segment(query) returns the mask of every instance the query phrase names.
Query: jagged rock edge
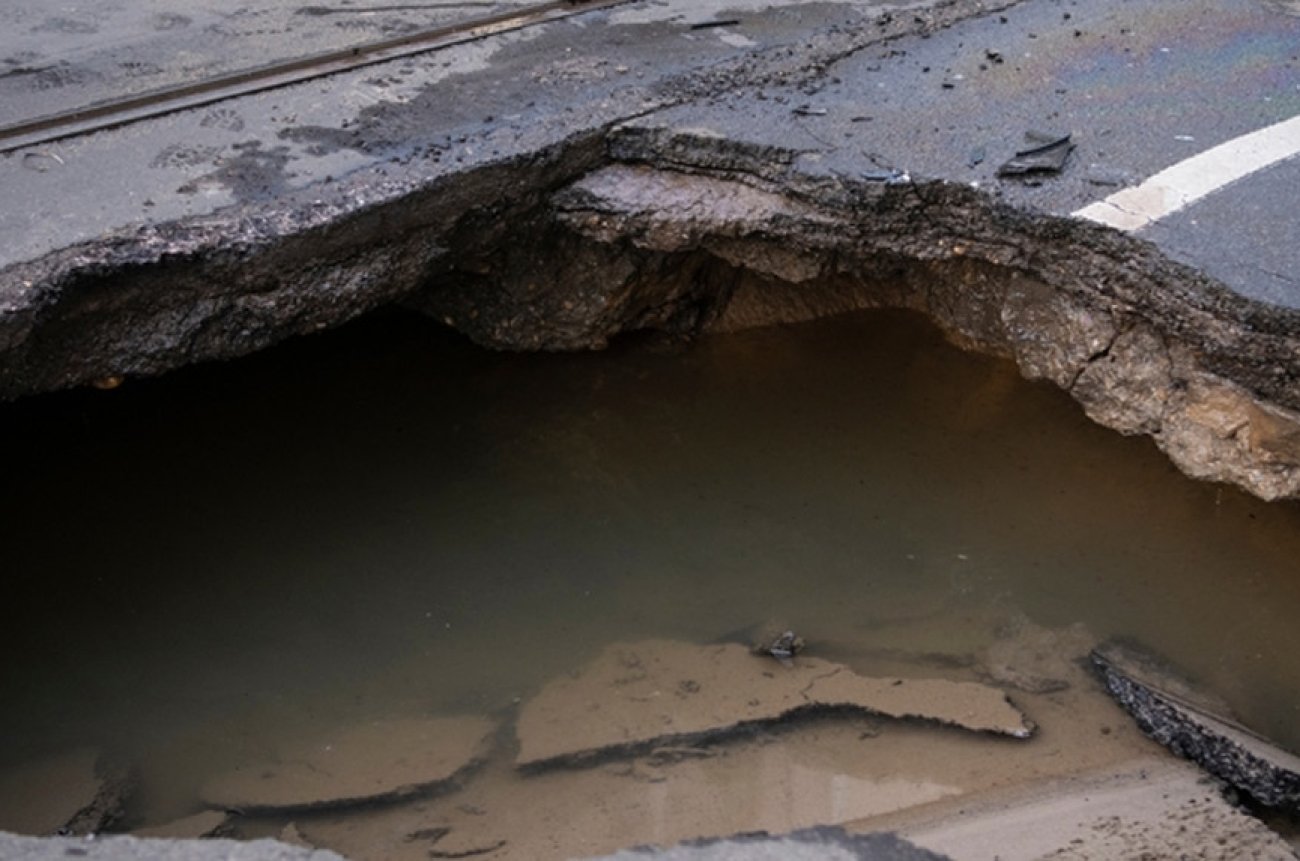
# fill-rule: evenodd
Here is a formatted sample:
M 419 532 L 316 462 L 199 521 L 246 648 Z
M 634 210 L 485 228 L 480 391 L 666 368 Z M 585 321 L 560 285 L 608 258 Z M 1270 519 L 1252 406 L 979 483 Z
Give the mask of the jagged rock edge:
M 922 179 L 900 184 L 801 174 L 796 152 L 655 129 L 618 128 L 575 136 L 562 144 L 420 187 L 394 183 L 353 199 L 346 209 L 284 205 L 277 211 L 233 209 L 204 220 L 164 225 L 72 249 L 2 273 L 11 288 L 0 325 L 0 398 L 79 385 L 109 376 L 155 374 L 189 362 L 247 354 L 294 334 L 317 331 L 385 304 L 403 302 L 441 318 L 485 345 L 510 349 L 598 348 L 621 331 L 654 328 L 685 334 L 812 317 L 865 307 L 904 307 L 925 312 L 962 346 L 1014 358 L 1027 377 L 1052 379 L 1079 400 L 1093 420 L 1126 433 L 1147 433 L 1188 475 L 1235 483 L 1268 500 L 1300 496 L 1300 314 L 1246 300 L 1142 241 L 1095 224 L 1016 209 L 968 186 Z M 629 214 L 587 208 L 587 215 L 623 222 L 597 236 L 574 225 L 584 208 L 573 200 L 573 180 L 632 163 L 662 174 L 745 186 L 788 202 L 796 214 L 722 229 L 704 218 L 690 224 L 694 236 L 665 250 L 645 241 Z M 755 248 L 787 255 L 792 244 L 816 259 L 817 278 L 827 290 L 798 310 L 746 322 L 735 313 L 734 295 L 759 279 L 778 287 L 783 279 L 749 265 Z M 581 269 L 586 301 L 512 295 L 501 259 L 531 233 L 528 270 L 534 278 L 559 266 Z M 1024 302 L 1007 301 L 1014 286 L 1037 291 L 1058 319 L 1098 330 L 1092 343 L 1052 343 L 1042 330 L 1007 335 Z M 622 266 L 620 297 L 600 296 L 609 265 Z M 403 231 L 391 236 L 391 210 L 399 201 L 406 214 Z M 906 286 L 890 293 L 886 275 Z M 604 310 L 591 318 L 593 296 Z
M 1266 806 L 1294 810 L 1300 805 L 1300 786 L 1296 774 L 1244 748 L 1229 737 L 1197 724 L 1195 720 L 1188 718 L 1187 711 L 1168 696 L 1126 675 L 1111 664 L 1101 652 L 1094 650 L 1090 657 L 1092 668 L 1116 702 L 1132 715 L 1137 725 L 1145 734 L 1177 755 L 1194 762 L 1223 782 L 1245 792 Z M 1249 729 L 1239 728 L 1242 732 L 1253 735 Z
M 327 204 L 314 199 L 311 187 L 282 197 L 271 207 L 254 204 L 233 206 L 210 216 L 151 225 L 73 246 L 0 271 L 0 401 L 84 385 L 109 376 L 152 376 L 193 362 L 228 359 L 254 352 L 292 336 L 323 330 L 402 299 L 434 279 L 451 251 L 441 239 L 476 205 L 504 222 L 514 222 L 521 211 L 536 210 L 549 192 L 601 163 L 603 128 L 577 134 L 557 144 L 456 175 L 423 182 L 395 180 L 355 186 L 346 199 Z
M 696 218 L 673 219 L 649 204 L 637 212 L 618 211 L 584 193 L 581 182 L 555 198 L 556 218 L 605 247 L 637 248 L 661 271 L 664 253 L 697 270 L 717 261 L 733 267 L 729 285 L 717 285 L 712 311 L 700 316 L 700 330 L 740 327 L 726 321 L 738 280 L 784 274 L 755 270 L 750 261 L 795 248 L 823 261 L 818 279 L 844 278 L 885 265 L 910 286 L 904 290 L 844 291 L 824 308 L 808 308 L 756 322 L 805 319 L 860 307 L 902 307 L 925 312 L 961 346 L 1015 359 L 1026 377 L 1050 379 L 1072 394 L 1094 420 L 1127 434 L 1147 433 L 1186 474 L 1234 483 L 1268 500 L 1300 496 L 1300 454 L 1299 313 L 1246 300 L 1199 272 L 1168 258 L 1150 243 L 1089 222 L 1011 208 L 983 191 L 938 180 L 889 185 L 845 178 L 805 177 L 793 169 L 789 152 L 746 151 L 732 142 L 711 150 L 711 138 L 640 129 L 615 131 L 610 149 L 619 162 L 601 170 L 638 169 L 715 184 L 733 182 L 790 204 L 800 215 L 763 213 L 747 223 L 715 224 Z M 1105 334 L 1093 343 L 1034 345 L 1043 331 L 1012 332 L 1009 318 L 1026 309 L 1008 293 L 1018 283 L 1037 291 L 1038 309 Z M 1041 353 L 1065 349 L 1076 352 L 1068 363 Z M 606 331 L 588 339 L 596 345 L 615 333 Z M 795 290 L 799 280 L 786 278 L 785 289 Z M 665 243 L 662 234 L 676 231 L 677 238 Z
M 352 179 L 344 199 L 327 204 L 314 186 L 286 193 L 268 205 L 236 205 L 208 215 L 146 225 L 90 240 L 0 269 L 0 401 L 85 385 L 111 377 L 151 376 L 195 362 L 233 358 L 262 349 L 286 338 L 335 326 L 417 290 L 442 257 L 450 252 L 437 233 L 479 203 L 504 216 L 518 215 L 520 196 L 526 200 L 594 166 L 609 126 L 632 118 L 624 115 L 581 130 L 556 143 L 452 176 Z M 965 19 L 1014 6 L 1022 0 L 944 0 L 914 13 L 908 3 L 882 9 L 875 33 L 832 28 L 796 51 L 788 44 L 668 77 L 658 83 L 658 110 L 690 99 L 780 80 L 785 84 L 812 79 L 834 61 L 909 34 L 940 29 Z M 115 312 L 105 324 L 89 327 L 79 318 L 107 296 L 106 286 L 120 290 L 109 298 Z M 329 291 L 338 279 L 315 278 L 324 289 L 313 290 L 313 277 L 324 270 L 341 273 L 351 290 L 339 301 Z M 210 301 L 184 307 L 186 289 Z M 390 236 L 394 212 L 406 229 Z M 293 260 L 315 260 L 315 267 L 292 267 Z M 322 254 L 320 244 L 324 239 L 339 243 Z M 281 298 L 291 300 L 288 312 L 274 306 Z M 162 297 L 162 310 L 150 307 Z M 139 327 L 143 335 L 123 334 Z

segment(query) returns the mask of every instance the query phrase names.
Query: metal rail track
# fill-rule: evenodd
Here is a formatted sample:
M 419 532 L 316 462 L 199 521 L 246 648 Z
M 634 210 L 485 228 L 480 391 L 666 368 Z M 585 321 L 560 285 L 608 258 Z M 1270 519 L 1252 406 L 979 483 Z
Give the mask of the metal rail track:
M 237 97 L 326 76 L 471 41 L 584 12 L 625 4 L 633 0 L 552 0 L 454 24 L 348 48 L 325 52 L 108 101 L 0 127 L 0 154 L 128 124 Z

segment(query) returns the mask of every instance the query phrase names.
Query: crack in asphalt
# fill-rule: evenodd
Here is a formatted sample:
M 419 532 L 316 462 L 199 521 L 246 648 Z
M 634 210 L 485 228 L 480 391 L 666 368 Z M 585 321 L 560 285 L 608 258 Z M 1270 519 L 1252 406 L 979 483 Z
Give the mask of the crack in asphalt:
M 1086 371 L 1098 362 L 1110 356 L 1111 351 L 1121 336 L 1131 331 L 1135 327 L 1131 325 L 1125 328 L 1117 328 L 1102 348 L 1085 358 L 1064 389 L 1073 394 L 1080 379 Z

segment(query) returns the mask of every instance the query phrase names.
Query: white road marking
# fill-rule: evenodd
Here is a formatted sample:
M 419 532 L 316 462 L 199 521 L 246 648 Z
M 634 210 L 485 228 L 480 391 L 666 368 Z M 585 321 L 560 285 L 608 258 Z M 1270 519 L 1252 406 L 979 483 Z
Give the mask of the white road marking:
M 1285 159 L 1300 153 L 1300 115 L 1228 141 L 1175 164 L 1155 174 L 1139 185 L 1125 189 L 1073 212 L 1074 216 L 1105 224 L 1124 231 L 1135 231 L 1183 208 L 1230 183 Z

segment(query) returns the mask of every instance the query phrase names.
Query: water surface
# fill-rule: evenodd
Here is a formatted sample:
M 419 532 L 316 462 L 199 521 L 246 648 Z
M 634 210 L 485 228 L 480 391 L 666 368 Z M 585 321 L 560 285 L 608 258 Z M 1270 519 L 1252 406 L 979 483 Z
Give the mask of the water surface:
M 632 337 L 599 354 L 489 354 L 420 317 L 379 317 L 228 365 L 199 367 L 115 390 L 47 396 L 0 408 L 5 450 L 3 511 L 5 599 L 0 605 L 0 766 L 87 742 L 143 764 L 149 816 L 183 812 L 206 775 L 316 727 L 375 715 L 502 710 L 616 640 L 660 635 L 705 642 L 764 619 L 780 619 L 815 641 L 878 644 L 899 621 L 922 620 L 903 644 L 911 652 L 963 653 L 973 637 L 964 620 L 1000 612 L 1054 627 L 1082 621 L 1098 636 L 1132 635 L 1175 661 L 1229 701 L 1252 726 L 1299 750 L 1300 634 L 1300 509 L 1184 478 L 1150 444 L 1093 426 L 1059 390 L 1021 380 L 1010 363 L 956 351 L 917 316 L 876 312 L 679 343 Z

